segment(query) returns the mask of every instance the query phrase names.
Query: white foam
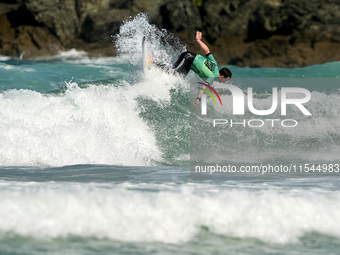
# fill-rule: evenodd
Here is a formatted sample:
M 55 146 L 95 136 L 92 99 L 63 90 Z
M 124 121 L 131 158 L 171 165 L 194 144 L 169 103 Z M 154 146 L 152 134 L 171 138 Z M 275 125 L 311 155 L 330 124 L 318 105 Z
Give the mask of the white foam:
M 1 121 L 0 132 L 0 165 L 44 165 L 57 166 L 75 164 L 101 164 L 144 165 L 149 164 L 153 160 L 159 160 L 161 154 L 158 149 L 153 134 L 147 126 L 138 115 L 140 111 L 137 107 L 135 99 L 138 94 L 133 93 L 133 89 L 129 87 L 93 86 L 83 89 L 78 88 L 77 84 L 71 82 L 64 96 L 51 95 L 47 96 L 40 93 L 28 90 L 11 90 L 0 94 L 0 117 Z
M 87 56 L 87 53 L 84 51 L 78 51 L 75 49 L 71 49 L 67 51 L 60 51 L 59 53 L 60 57 L 65 58 L 82 58 Z
M 74 48 L 66 51 L 60 50 L 58 47 L 58 52 L 56 55 L 48 56 L 44 56 L 33 58 L 36 60 L 52 60 L 59 59 L 64 61 L 68 61 L 85 59 L 89 59 L 88 55 L 87 57 L 87 52 L 83 51 L 79 51 L 75 49 Z
M 13 66 L 4 64 L 5 65 L 0 65 L 1 70 L 2 69 L 9 70 L 11 70 L 15 68 Z
M 92 58 L 86 57 L 70 59 L 63 59 L 63 61 L 67 63 L 78 64 L 85 64 L 88 66 L 102 68 L 108 68 L 106 69 L 112 68 L 111 66 L 107 67 L 109 65 L 117 65 L 129 63 L 129 59 L 125 56 L 120 56 L 116 57 L 104 57 Z
M 0 61 L 6 61 L 12 58 L 8 56 L 6 56 L 0 55 Z
M 123 241 L 136 242 L 157 242 L 178 244 L 192 240 L 202 227 L 208 228 L 210 232 L 225 236 L 240 238 L 254 238 L 264 242 L 284 244 L 298 242 L 300 238 L 311 232 L 315 232 L 340 238 L 340 192 L 319 192 L 312 190 L 281 190 L 270 189 L 262 190 L 246 189 L 242 190 L 238 189 L 220 190 L 213 186 L 187 184 L 178 189 L 156 192 L 138 191 L 146 185 L 124 185 L 59 183 L 38 183 L 0 182 L 0 233 L 12 232 L 21 235 L 39 238 L 46 238 L 65 237 L 69 235 L 88 237 L 106 238 Z

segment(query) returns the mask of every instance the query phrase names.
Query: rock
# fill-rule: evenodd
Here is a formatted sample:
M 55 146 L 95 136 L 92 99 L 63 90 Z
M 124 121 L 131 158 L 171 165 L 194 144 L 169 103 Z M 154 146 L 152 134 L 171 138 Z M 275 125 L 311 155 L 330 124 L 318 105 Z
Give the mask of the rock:
M 249 21 L 254 12 L 261 2 L 257 0 L 247 0 L 243 1 L 235 0 L 226 1 L 220 0 L 214 1 L 205 1 L 200 9 L 204 31 L 210 43 L 214 43 L 217 38 L 235 37 L 244 36 L 247 32 Z
M 65 0 L 61 1 L 53 0 L 27 0 L 25 6 L 29 12 L 33 14 L 36 21 L 46 27 L 56 36 L 62 41 L 60 42 L 65 42 L 66 44 L 77 36 L 79 29 L 79 21 L 77 15 L 75 1 L 73 0 Z
M 161 28 L 165 28 L 176 35 L 186 44 L 188 49 L 196 52 L 202 52 L 194 38 L 196 30 L 202 30 L 205 41 L 215 55 L 220 65 L 229 64 L 243 66 L 270 66 L 291 67 L 311 65 L 340 60 L 340 7 L 337 0 L 325 0 L 321 2 L 316 0 L 191 0 L 184 0 L 180 1 L 172 0 L 7 0 L 0 4 L 0 54 L 12 56 L 18 56 L 24 53 L 24 57 L 32 57 L 55 54 L 60 49 L 66 50 L 74 47 L 80 50 L 86 50 L 90 53 L 106 56 L 115 54 L 111 36 L 117 33 L 122 22 L 142 12 L 147 12 L 150 17 L 150 21 Z
M 51 32 L 46 28 L 40 26 L 40 25 L 35 19 L 34 15 L 21 3 L 23 1 L 10 1 L 14 4 L 7 4 L 7 12 L 1 13 L 0 18 L 1 27 L 0 32 L 0 54 L 11 56 L 24 56 L 28 58 L 56 54 L 58 50 L 62 48 L 57 38 L 51 34 Z M 1 9 L 5 11 L 5 8 Z
M 117 34 L 119 32 L 119 28 L 123 20 L 128 20 L 131 13 L 129 10 L 113 9 L 107 10 L 100 10 L 94 13 L 90 13 L 86 16 L 81 28 L 80 38 L 84 39 L 87 42 L 112 42 L 111 35 Z
M 340 46 L 336 41 L 340 34 L 339 29 L 339 6 L 336 0 L 319 1 L 313 0 L 309 1 L 293 0 L 288 1 L 280 0 L 261 0 L 227 1 L 218 0 L 214 1 L 205 1 L 202 7 L 203 16 L 202 21 L 208 41 L 212 44 L 211 48 L 222 53 L 217 58 L 222 63 L 234 64 L 242 66 L 270 66 L 291 67 L 302 66 L 340 60 Z M 334 49 L 331 54 L 328 49 Z
M 179 1 L 177 2 L 173 1 L 160 6 L 160 13 L 162 17 L 162 24 L 165 29 L 170 30 L 175 33 L 185 30 L 198 29 L 202 29 L 202 22 L 200 16 L 199 11 L 195 9 L 192 1 Z

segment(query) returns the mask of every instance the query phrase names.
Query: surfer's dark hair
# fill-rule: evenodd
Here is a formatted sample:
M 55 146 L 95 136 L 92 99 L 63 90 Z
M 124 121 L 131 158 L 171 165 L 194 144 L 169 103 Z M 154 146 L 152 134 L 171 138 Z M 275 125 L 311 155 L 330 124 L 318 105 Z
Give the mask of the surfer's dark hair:
M 231 77 L 229 78 L 231 78 L 232 76 L 232 72 L 227 68 L 223 68 L 219 70 L 220 75 L 224 77 L 225 78 Z

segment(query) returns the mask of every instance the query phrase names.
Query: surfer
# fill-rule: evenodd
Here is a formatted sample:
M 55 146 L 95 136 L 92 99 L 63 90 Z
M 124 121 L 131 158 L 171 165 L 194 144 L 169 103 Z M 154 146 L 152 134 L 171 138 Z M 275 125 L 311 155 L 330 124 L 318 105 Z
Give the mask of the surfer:
M 231 78 L 232 74 L 228 68 L 223 68 L 219 70 L 217 63 L 210 50 L 206 44 L 202 42 L 202 33 L 198 31 L 196 33 L 196 40 L 199 44 L 201 48 L 205 51 L 206 57 L 189 51 L 183 52 L 175 63 L 172 68 L 173 72 L 183 76 L 185 76 L 192 70 L 201 78 L 206 82 L 202 85 L 202 89 L 207 89 L 207 85 L 211 85 L 216 78 L 218 82 L 223 83 L 227 82 Z M 194 109 L 198 107 L 202 96 L 205 92 L 201 89 L 195 101 Z M 148 62 L 149 66 L 152 62 L 164 70 L 165 66 L 160 64 L 156 62 L 153 58 L 149 57 Z

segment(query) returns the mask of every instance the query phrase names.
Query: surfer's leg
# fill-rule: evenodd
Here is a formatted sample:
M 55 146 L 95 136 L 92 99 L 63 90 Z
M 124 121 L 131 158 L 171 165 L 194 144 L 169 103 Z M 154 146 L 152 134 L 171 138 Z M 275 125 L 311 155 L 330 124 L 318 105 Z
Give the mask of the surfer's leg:
M 173 66 L 174 71 L 179 74 L 183 76 L 185 76 L 189 73 L 190 69 L 191 66 L 196 56 L 196 54 L 189 51 L 185 51 L 187 52 L 183 52 Z
M 172 68 L 164 64 L 160 63 L 156 60 L 150 57 L 149 56 L 148 62 L 148 66 L 152 64 L 166 72 L 171 73 L 175 73 L 180 75 L 185 76 L 189 73 L 190 69 L 191 66 L 196 56 L 196 54 L 192 52 L 186 51 L 181 54 L 178 59 L 175 63 Z

